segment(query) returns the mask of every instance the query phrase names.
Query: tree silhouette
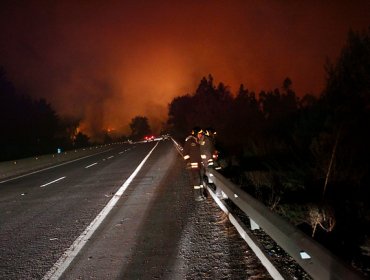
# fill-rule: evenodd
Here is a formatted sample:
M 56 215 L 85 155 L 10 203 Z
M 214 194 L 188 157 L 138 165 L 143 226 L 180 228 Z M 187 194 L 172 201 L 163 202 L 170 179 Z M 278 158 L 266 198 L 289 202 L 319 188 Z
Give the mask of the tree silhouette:
M 25 94 L 20 94 L 6 77 L 4 69 L 0 68 L 0 129 L 1 133 L 0 142 L 0 160 L 6 160 L 47 153 L 55 151 L 59 141 L 57 140 L 60 127 L 60 120 L 51 106 L 45 99 L 41 99 L 35 100 Z
M 188 95 L 178 97 L 174 98 L 168 107 L 168 118 L 167 123 L 168 129 L 172 136 L 179 140 L 184 139 L 194 125 L 192 118 L 192 116 L 189 111 L 192 110 L 192 96 Z
M 140 140 L 146 135 L 151 134 L 151 129 L 149 125 L 147 117 L 141 116 L 137 116 L 133 118 L 130 123 L 131 133 L 131 138 L 134 140 Z
M 87 147 L 89 144 L 89 137 L 81 132 L 80 132 L 75 136 L 74 143 L 74 147 L 77 148 Z
M 370 28 L 362 33 L 350 31 L 348 35 L 347 42 L 335 64 L 327 64 L 327 85 L 321 97 L 320 104 L 326 110 L 323 119 L 322 134 L 326 134 L 326 146 L 322 146 L 323 154 L 327 155 L 323 162 L 325 167 L 325 181 L 321 184 L 323 188 L 324 200 L 330 202 L 336 210 L 338 231 L 341 235 L 342 241 L 347 246 L 359 245 L 364 235 L 370 232 L 364 232 L 370 223 L 370 215 L 364 213 L 370 213 L 368 201 L 370 194 L 368 186 L 370 182 L 369 168 L 370 166 L 368 157 L 370 153 L 370 133 L 368 126 L 370 118 Z M 345 227 L 345 222 L 350 218 L 358 230 L 350 235 Z
M 187 94 L 183 96 L 177 97 L 169 104 L 169 111 L 167 124 L 171 133 L 181 141 L 190 131 L 192 127 L 197 126 L 205 128 L 208 127 L 212 127 L 219 131 L 224 132 L 228 121 L 225 117 L 225 111 L 231 110 L 232 97 L 228 87 L 221 83 L 216 87 L 214 86 L 213 77 L 209 74 L 208 79 L 204 77 L 201 80 L 199 85 L 193 94 Z M 224 135 L 220 134 L 221 140 Z
M 241 85 L 235 98 L 232 99 L 230 108 L 227 114 L 223 113 L 222 116 L 226 121 L 224 128 L 226 137 L 223 140 L 227 149 L 235 153 L 239 154 L 243 153 L 249 149 L 253 142 L 258 141 L 259 136 L 258 136 L 263 120 L 263 116 L 260 111 L 254 92 L 250 92 Z

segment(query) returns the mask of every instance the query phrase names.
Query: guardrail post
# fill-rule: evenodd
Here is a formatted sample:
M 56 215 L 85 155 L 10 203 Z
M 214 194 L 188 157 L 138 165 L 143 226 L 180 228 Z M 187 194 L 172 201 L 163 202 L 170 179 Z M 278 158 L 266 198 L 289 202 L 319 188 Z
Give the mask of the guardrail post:
M 314 279 L 327 280 L 347 280 L 364 279 L 363 275 L 344 262 L 310 237 L 302 232 L 279 215 L 273 212 L 259 201 L 242 190 L 215 170 L 207 168 L 206 172 L 208 176 L 212 176 L 215 185 L 247 215 L 251 220 L 251 227 L 256 225 L 262 227 L 263 231 L 267 234 L 287 253 Z
M 260 227 L 253 219 L 249 218 L 250 222 L 251 230 L 261 229 L 260 228 Z

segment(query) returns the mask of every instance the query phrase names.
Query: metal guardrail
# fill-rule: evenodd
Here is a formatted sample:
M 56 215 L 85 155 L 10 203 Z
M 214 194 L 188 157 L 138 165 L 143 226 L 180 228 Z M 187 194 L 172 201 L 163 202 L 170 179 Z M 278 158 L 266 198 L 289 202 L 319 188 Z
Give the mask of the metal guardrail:
M 232 183 L 215 170 L 208 168 L 206 171 L 207 176 L 212 180 L 216 187 L 221 189 L 251 220 L 252 230 L 260 226 L 266 234 L 267 234 L 299 264 L 312 278 L 322 280 L 347 279 L 364 279 L 359 273 L 346 264 L 317 242 L 275 213 L 274 213 L 264 205 Z

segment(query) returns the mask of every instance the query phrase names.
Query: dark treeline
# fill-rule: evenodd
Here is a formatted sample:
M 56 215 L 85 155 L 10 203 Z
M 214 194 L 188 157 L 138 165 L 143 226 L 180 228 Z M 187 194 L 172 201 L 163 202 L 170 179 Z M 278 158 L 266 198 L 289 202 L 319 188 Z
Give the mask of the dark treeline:
M 0 67 L 0 129 L 1 133 L 0 142 L 0 161 L 13 160 L 31 156 L 35 156 L 78 148 L 85 147 L 92 145 L 106 143 L 111 143 L 115 141 L 126 141 L 128 137 L 120 134 L 114 131 L 103 130 L 93 135 L 94 140 L 79 130 L 81 120 L 74 117 L 58 116 L 50 104 L 44 99 L 35 99 L 20 91 L 9 81 L 3 68 Z M 147 135 L 151 133 L 151 129 L 147 118 L 143 116 L 136 116 L 131 121 L 129 125 L 132 131 L 129 138 L 133 140 L 141 140 Z
M 36 100 L 25 94 L 18 92 L 11 82 L 7 78 L 4 70 L 0 67 L 0 129 L 1 133 L 0 142 L 0 160 L 10 160 L 49 153 L 56 153 L 58 147 L 62 150 L 86 146 L 88 143 L 88 137 L 77 130 L 79 125 L 79 121 L 75 119 L 65 118 L 59 118 L 46 99 L 40 99 Z
M 152 133 L 148 120 L 148 118 L 144 116 L 135 116 L 131 121 L 129 125 L 131 130 L 130 139 L 137 141 L 143 140 L 144 137 L 149 135 Z
M 336 253 L 360 266 L 369 267 L 370 262 L 361 251 L 369 241 L 370 209 L 370 175 L 369 171 L 370 139 L 370 30 L 362 33 L 350 32 L 347 42 L 335 64 L 327 62 L 325 66 L 327 76 L 326 87 L 320 96 L 308 95 L 298 99 L 291 80 L 287 77 L 277 89 L 256 94 L 242 85 L 236 93 L 232 94 L 227 86 L 222 83 L 216 85 L 211 75 L 202 79 L 194 93 L 175 98 L 169 105 L 168 129 L 176 139 L 182 142 L 193 126 L 212 127 L 218 131 L 217 140 L 221 154 L 221 163 L 224 167 L 224 174 L 230 177 L 245 190 L 285 217 L 331 249 Z

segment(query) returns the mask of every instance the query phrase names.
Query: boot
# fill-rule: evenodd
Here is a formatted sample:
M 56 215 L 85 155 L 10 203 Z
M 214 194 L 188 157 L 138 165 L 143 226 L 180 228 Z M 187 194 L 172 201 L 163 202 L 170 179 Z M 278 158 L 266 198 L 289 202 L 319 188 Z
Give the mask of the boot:
M 208 197 L 208 193 L 205 187 L 201 186 L 200 192 L 201 190 L 201 196 L 204 198 L 202 199 L 206 199 Z
M 203 201 L 204 199 L 202 195 L 201 194 L 201 189 L 199 188 L 195 189 L 194 187 L 194 197 L 195 201 Z
M 221 189 L 217 187 L 216 188 L 216 195 L 219 199 L 223 199 L 223 197 L 222 193 L 223 193 Z
M 205 174 L 202 179 L 202 182 L 203 186 L 206 186 L 208 182 L 208 178 Z

